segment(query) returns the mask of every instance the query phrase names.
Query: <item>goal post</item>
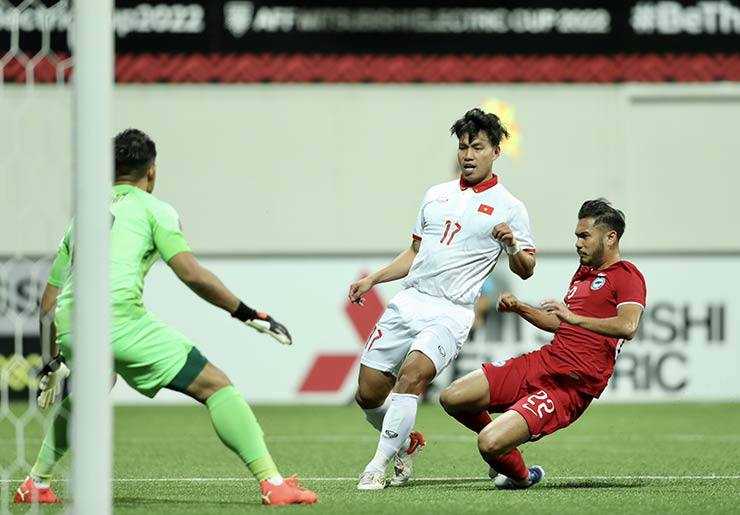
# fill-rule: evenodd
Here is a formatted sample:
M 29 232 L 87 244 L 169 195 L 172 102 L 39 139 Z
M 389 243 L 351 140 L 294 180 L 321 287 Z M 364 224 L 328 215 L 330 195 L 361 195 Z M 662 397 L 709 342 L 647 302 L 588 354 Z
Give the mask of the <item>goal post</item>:
M 74 186 L 75 199 L 74 252 L 73 264 L 75 301 L 73 319 L 74 358 L 72 419 L 71 428 L 72 458 L 71 489 L 73 504 L 70 513 L 85 515 L 108 515 L 112 509 L 112 410 L 109 393 L 112 375 L 112 361 L 110 345 L 109 238 L 110 223 L 109 200 L 113 171 L 113 156 L 111 130 L 114 50 L 112 25 L 113 0 L 75 0 L 73 4 L 74 34 L 73 108 Z

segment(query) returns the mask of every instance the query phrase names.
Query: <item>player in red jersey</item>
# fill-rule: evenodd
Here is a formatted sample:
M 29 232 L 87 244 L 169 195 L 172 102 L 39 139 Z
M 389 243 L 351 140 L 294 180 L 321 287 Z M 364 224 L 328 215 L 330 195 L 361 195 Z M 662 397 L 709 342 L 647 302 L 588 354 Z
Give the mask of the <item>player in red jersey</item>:
M 488 363 L 453 383 L 442 392 L 440 402 L 449 414 L 478 434 L 478 448 L 483 458 L 490 466 L 490 474 L 498 488 L 527 488 L 543 480 L 544 472 L 540 466 L 527 467 L 517 447 L 525 442 L 537 440 L 573 423 L 603 391 L 613 371 L 616 358 L 624 341 L 634 338 L 646 303 L 646 286 L 643 276 L 633 264 L 620 258 L 619 241 L 625 229 L 624 215 L 603 199 L 586 201 L 579 211 L 575 235 L 580 264 L 570 283 L 563 303 L 552 300 L 545 301 L 540 308 L 527 305 L 508 292 L 501 294 L 497 307 L 498 311 L 515 313 L 540 329 L 555 333 L 552 342 L 536 351 L 502 362 Z M 493 422 L 488 412 L 502 413 Z

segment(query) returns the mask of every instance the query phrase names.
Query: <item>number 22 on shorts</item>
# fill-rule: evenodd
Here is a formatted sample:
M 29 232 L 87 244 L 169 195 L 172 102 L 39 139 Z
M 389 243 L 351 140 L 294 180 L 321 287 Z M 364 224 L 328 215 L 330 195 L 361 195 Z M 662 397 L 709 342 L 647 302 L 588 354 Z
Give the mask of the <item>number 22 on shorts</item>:
M 544 417 L 544 413 L 551 414 L 556 410 L 553 401 L 548 396 L 547 392 L 541 390 L 538 392 L 527 397 L 527 401 L 522 404 L 522 407 L 530 411 L 541 419 Z

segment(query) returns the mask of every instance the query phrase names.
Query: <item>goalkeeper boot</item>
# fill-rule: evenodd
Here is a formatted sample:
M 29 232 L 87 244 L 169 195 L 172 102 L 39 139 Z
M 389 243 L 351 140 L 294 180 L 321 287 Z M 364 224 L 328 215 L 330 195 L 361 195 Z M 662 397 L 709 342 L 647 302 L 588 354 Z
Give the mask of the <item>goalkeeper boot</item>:
M 493 480 L 497 489 L 527 489 L 541 482 L 544 478 L 544 469 L 540 466 L 533 466 L 528 468 L 529 472 L 529 476 L 527 479 L 520 481 L 512 479 L 500 474 Z
M 390 486 L 403 486 L 407 484 L 412 477 L 413 465 L 413 459 L 422 451 L 425 446 L 425 441 L 423 435 L 418 432 L 411 432 L 409 437 L 410 441 L 409 447 L 404 451 L 399 451 L 394 458 L 394 471 L 393 476 L 390 481 Z
M 14 498 L 14 503 L 59 503 L 62 501 L 56 497 L 50 486 L 48 487 L 38 487 L 31 477 L 29 475 L 16 491 Z
M 313 504 L 317 502 L 317 495 L 313 492 L 309 490 L 298 487 L 299 480 L 294 475 L 283 480 L 281 484 L 275 485 L 268 480 L 264 480 L 260 482 L 261 492 L 262 505 L 276 506 L 295 504 Z

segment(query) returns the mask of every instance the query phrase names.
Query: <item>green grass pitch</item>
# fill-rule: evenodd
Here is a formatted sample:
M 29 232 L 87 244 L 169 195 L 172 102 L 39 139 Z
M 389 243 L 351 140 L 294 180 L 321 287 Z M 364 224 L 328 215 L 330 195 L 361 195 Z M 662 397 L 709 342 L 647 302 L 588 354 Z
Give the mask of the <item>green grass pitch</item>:
M 421 405 L 416 428 L 424 433 L 428 444 L 416 463 L 416 478 L 410 486 L 375 492 L 357 492 L 355 479 L 374 452 L 377 438 L 357 407 L 259 406 L 254 409 L 265 431 L 269 447 L 284 476 L 296 472 L 321 497 L 316 507 L 263 508 L 259 505 L 257 485 L 235 456 L 221 445 L 212 429 L 204 407 L 118 407 L 115 412 L 114 514 L 162 514 L 225 515 L 263 512 L 267 510 L 329 514 L 391 513 L 399 515 L 443 513 L 740 513 L 740 404 L 655 404 L 613 405 L 596 403 L 571 427 L 522 448 L 527 463 L 543 465 L 547 479 L 529 491 L 496 491 L 485 477 L 487 469 L 477 453 L 474 435 L 444 414 L 439 405 Z M 16 442 L 13 427 L 6 420 L 0 421 L 0 466 L 6 470 L 15 457 Z M 27 460 L 32 461 L 41 437 L 41 425 L 33 423 L 25 430 Z M 6 497 L 1 504 L 14 513 L 29 512 L 7 503 L 18 481 L 2 484 Z M 69 460 L 64 458 L 57 477 L 64 480 L 68 473 Z M 66 496 L 66 481 L 55 482 L 57 494 Z M 59 507 L 43 507 L 39 513 L 63 513 Z M 20 479 L 26 470 L 18 470 L 12 477 Z

